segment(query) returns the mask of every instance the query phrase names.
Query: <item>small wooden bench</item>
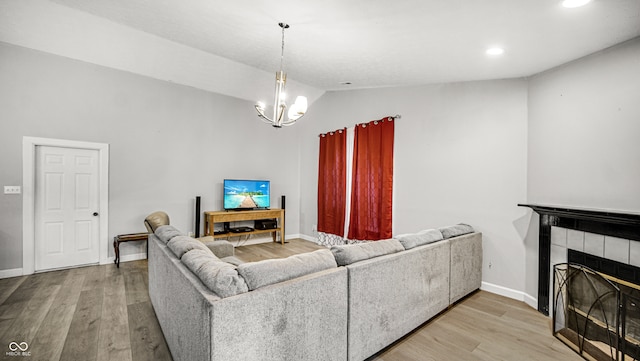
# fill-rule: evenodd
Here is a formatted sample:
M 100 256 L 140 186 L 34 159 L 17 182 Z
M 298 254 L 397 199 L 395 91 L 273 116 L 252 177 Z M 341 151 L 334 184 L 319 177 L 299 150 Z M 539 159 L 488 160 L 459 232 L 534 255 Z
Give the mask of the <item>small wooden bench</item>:
M 120 255 L 119 250 L 120 243 L 133 241 L 148 241 L 148 233 L 133 233 L 131 234 L 126 234 L 118 235 L 114 237 L 114 242 L 113 242 L 115 253 L 115 257 L 114 262 L 117 266 L 119 268 L 120 259 Z M 148 242 L 147 242 L 146 251 L 148 259 Z

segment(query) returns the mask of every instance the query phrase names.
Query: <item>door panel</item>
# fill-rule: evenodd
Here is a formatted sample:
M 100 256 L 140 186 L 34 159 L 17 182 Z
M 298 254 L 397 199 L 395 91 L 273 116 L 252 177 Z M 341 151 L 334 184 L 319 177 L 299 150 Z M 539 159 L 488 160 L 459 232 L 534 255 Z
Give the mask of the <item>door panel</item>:
M 53 222 L 48 222 L 44 224 L 45 230 L 44 235 L 46 239 L 44 244 L 46 249 L 46 255 L 50 255 L 59 254 L 63 253 L 63 244 L 64 224 L 60 222 L 55 223 Z
M 99 259 L 99 217 L 92 215 L 99 210 L 99 152 L 95 150 L 42 146 L 36 146 L 35 214 L 35 270 L 42 270 L 98 263 Z

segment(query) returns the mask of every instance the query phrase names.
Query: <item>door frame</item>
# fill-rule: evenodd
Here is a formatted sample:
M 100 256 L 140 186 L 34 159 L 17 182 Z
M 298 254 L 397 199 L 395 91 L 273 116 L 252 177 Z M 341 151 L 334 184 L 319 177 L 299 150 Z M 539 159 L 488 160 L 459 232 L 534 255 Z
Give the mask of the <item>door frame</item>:
M 68 140 L 23 136 L 23 265 L 22 270 L 24 275 L 35 273 L 35 183 L 36 161 L 36 146 L 45 146 L 97 150 L 99 154 L 99 173 L 98 177 L 99 185 L 99 260 L 100 264 L 109 263 L 108 254 L 109 245 L 108 236 L 108 196 L 109 144 Z

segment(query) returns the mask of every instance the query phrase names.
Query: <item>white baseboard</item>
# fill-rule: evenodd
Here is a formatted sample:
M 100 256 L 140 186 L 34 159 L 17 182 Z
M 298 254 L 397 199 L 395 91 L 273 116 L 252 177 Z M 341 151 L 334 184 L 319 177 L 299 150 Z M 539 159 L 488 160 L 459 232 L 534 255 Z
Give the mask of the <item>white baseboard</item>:
M 514 299 L 520 301 L 525 302 L 525 293 L 520 291 L 515 290 L 486 282 L 482 282 L 481 286 L 481 290 L 482 290 L 503 296 Z
M 138 260 L 142 260 L 147 258 L 146 252 L 144 253 L 131 254 L 125 255 L 121 255 L 120 260 L 121 264 L 123 262 L 135 261 Z M 112 257 L 109 257 L 105 260 L 100 263 L 100 264 L 104 265 L 105 264 L 114 264 L 115 256 L 110 256 Z
M 537 298 L 534 297 L 524 292 L 518 291 L 486 282 L 482 282 L 481 289 L 482 290 L 503 296 L 517 300 L 523 302 L 532 308 L 537 310 Z
M 318 238 L 302 234 L 298 234 L 296 238 L 299 238 L 308 241 L 313 242 L 317 244 L 318 242 Z
M 524 302 L 531 307 L 537 310 L 538 306 L 537 298 L 525 293 L 524 296 Z
M 0 270 L 0 279 L 21 276 L 23 275 L 23 268 L 18 268 L 14 269 Z

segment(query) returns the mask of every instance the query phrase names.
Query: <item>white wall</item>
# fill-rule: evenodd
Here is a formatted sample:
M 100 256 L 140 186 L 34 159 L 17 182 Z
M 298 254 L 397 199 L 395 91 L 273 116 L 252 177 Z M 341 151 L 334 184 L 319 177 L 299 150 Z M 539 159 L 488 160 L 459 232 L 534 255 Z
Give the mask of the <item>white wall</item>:
M 533 77 L 530 82 L 529 109 L 529 156 L 528 160 L 529 180 L 528 197 L 530 202 L 639 212 L 640 205 L 640 38 L 608 50 Z
M 604 209 L 640 213 L 640 37 L 630 41 L 532 77 L 529 81 L 527 200 L 531 203 Z M 527 265 L 527 294 L 537 295 L 537 215 L 532 217 L 526 242 L 531 250 Z
M 484 234 L 484 259 L 483 280 L 486 284 L 497 285 L 516 291 L 515 297 L 521 297 L 524 290 L 525 266 L 525 252 L 522 231 L 526 228 L 522 223 L 527 210 L 516 206 L 526 198 L 527 85 L 526 79 L 461 83 L 402 88 L 334 92 L 326 93 L 300 123 L 302 144 L 301 153 L 301 233 L 314 237 L 312 227 L 316 222 L 318 134 L 399 113 L 403 117 L 395 124 L 395 165 L 394 234 L 410 232 L 464 222 L 472 225 Z
M 157 210 L 167 211 L 173 224 L 185 232 L 194 230 L 194 210 L 195 196 L 202 196 L 202 210 L 218 210 L 222 208 L 222 179 L 227 178 L 266 178 L 272 181 L 272 204 L 279 207 L 281 194 L 288 194 L 287 234 L 298 234 L 299 145 L 296 127 L 275 129 L 259 121 L 250 102 L 40 52 L 0 42 L 0 106 L 2 110 L 0 138 L 0 185 L 22 185 L 22 136 L 28 136 L 97 142 L 110 144 L 109 239 L 118 234 L 145 231 L 142 221 L 146 215 Z M 22 268 L 22 196 L 0 194 L 0 270 Z M 144 243 L 127 243 L 122 246 L 122 255 L 144 253 Z M 105 245 L 113 256 L 113 250 L 110 242 Z
M 528 79 L 503 80 L 327 93 L 312 105 L 307 115 L 296 126 L 277 130 L 258 122 L 250 102 L 10 45 L 0 42 L 0 185 L 22 185 L 21 143 L 23 135 L 109 143 L 111 152 L 109 236 L 144 230 L 142 220 L 150 211 L 165 209 L 179 228 L 190 231 L 193 224 L 193 197 L 203 195 L 203 209 L 219 209 L 221 205 L 222 178 L 271 178 L 274 205 L 279 205 L 279 195 L 287 194 L 287 233 L 314 236 L 312 228 L 316 223 L 318 133 L 401 113 L 402 117 L 396 125 L 395 234 L 467 221 L 484 234 L 483 282 L 494 291 L 529 300 L 537 295 L 537 216 L 515 205 L 524 202 L 640 211 L 640 121 L 640 38 L 613 48 Z M 0 194 L 0 271 L 22 267 L 22 197 Z M 145 245 L 132 243 L 122 247 L 124 255 L 143 252 Z
M 231 96 L 253 102 L 259 99 L 271 99 L 273 90 L 274 73 L 265 71 L 129 27 L 95 15 L 46 0 L 0 1 L 0 41 L 111 68 Z M 288 78 L 287 90 L 292 94 L 305 94 L 310 104 L 322 95 L 323 91 Z M 272 26 L 277 22 L 274 18 Z

